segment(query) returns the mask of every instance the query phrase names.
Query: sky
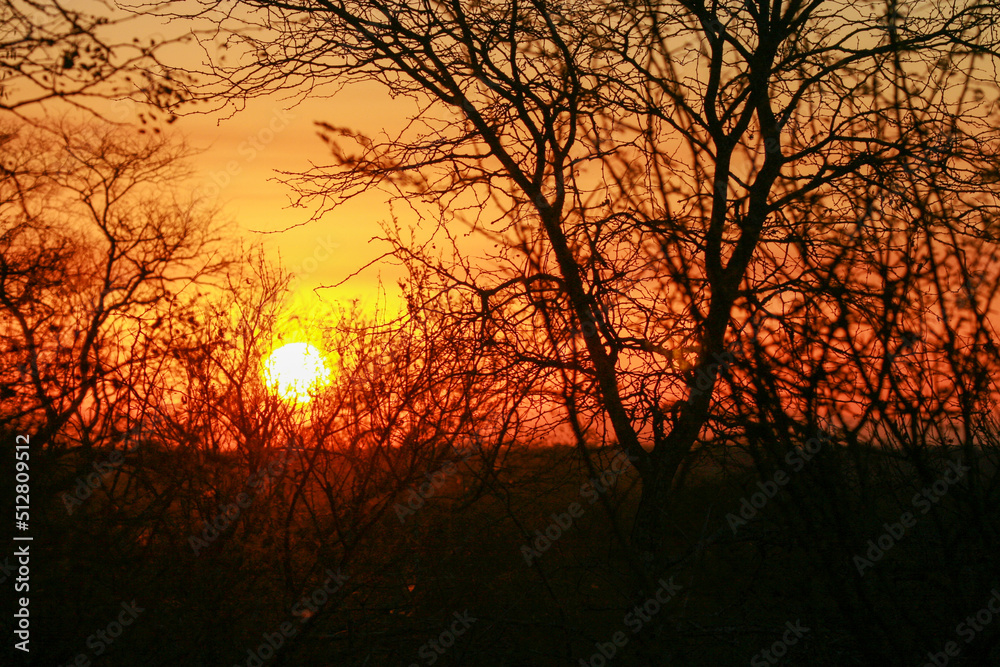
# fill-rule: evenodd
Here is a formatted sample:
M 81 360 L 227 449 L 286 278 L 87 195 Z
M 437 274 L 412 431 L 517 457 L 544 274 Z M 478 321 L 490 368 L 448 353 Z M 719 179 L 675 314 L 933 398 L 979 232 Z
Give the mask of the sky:
M 306 308 L 321 294 L 322 298 L 346 303 L 356 299 L 362 310 L 372 313 L 377 301 L 389 312 L 397 311 L 399 304 L 397 280 L 404 275 L 401 269 L 386 261 L 377 262 L 339 288 L 315 289 L 340 282 L 387 251 L 387 245 L 370 240 L 381 232 L 380 223 L 392 217 L 387 194 L 376 192 L 359 197 L 317 221 L 304 225 L 314 210 L 290 207 L 291 188 L 275 181 L 279 171 L 304 172 L 313 164 L 329 163 L 328 152 L 317 133 L 317 120 L 375 135 L 402 127 L 413 108 L 413 102 L 391 98 L 377 83 L 351 85 L 333 96 L 289 99 L 287 93 L 248 100 L 243 110 L 205 113 L 202 107 L 181 107 L 176 123 L 159 125 L 164 134 L 182 139 L 199 152 L 192 164 L 197 173 L 194 191 L 221 206 L 221 219 L 231 224 L 234 234 L 248 243 L 263 243 L 268 257 L 296 276 L 294 302 Z M 134 35 L 143 41 L 173 39 L 190 29 L 190 24 L 168 23 L 164 19 L 142 16 L 115 27 L 111 42 L 130 42 Z M 164 65 L 196 69 L 207 54 L 191 42 L 169 45 L 158 52 Z M 139 124 L 138 115 L 149 110 L 126 99 L 111 103 L 94 102 L 109 120 Z M 78 3 L 81 10 L 91 6 L 95 14 L 107 14 L 107 8 L 86 0 Z M 379 280 L 385 287 L 380 297 Z
M 274 97 L 250 101 L 246 108 L 226 119 L 218 115 L 182 117 L 168 129 L 183 136 L 195 147 L 205 149 L 196 162 L 201 184 L 197 188 L 200 194 L 217 199 L 224 219 L 237 223 L 241 237 L 252 242 L 263 242 L 269 256 L 298 278 L 297 299 L 306 299 L 319 286 L 337 284 L 384 253 L 388 246 L 370 239 L 381 232 L 380 223 L 391 216 L 387 195 L 375 192 L 354 200 L 306 225 L 313 209 L 291 207 L 291 187 L 275 181 L 281 171 L 300 172 L 327 161 L 327 152 L 315 129 L 316 120 L 375 133 L 400 121 L 399 111 L 375 89 L 362 91 L 347 91 L 333 99 L 308 100 L 298 106 Z M 324 299 L 359 300 L 366 309 L 376 299 L 379 278 L 391 297 L 396 297 L 399 268 L 381 261 L 340 287 L 320 290 Z

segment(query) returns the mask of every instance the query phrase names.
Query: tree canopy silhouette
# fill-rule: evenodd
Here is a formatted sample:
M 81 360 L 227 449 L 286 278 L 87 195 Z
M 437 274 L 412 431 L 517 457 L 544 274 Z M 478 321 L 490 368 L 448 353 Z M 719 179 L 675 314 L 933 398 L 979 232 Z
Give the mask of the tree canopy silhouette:
M 46 446 L 57 433 L 88 448 L 128 428 L 147 398 L 137 390 L 169 346 L 171 321 L 191 306 L 184 290 L 215 277 L 227 264 L 217 224 L 204 203 L 174 198 L 169 188 L 185 177 L 185 149 L 162 139 L 149 139 L 109 125 L 82 125 L 64 121 L 46 124 L 17 122 L 3 124 L 8 136 L 0 162 L 0 335 L 4 354 L 0 389 L 5 395 L 2 424 L 34 429 L 36 442 Z
M 733 410 L 783 437 L 816 432 L 818 418 L 842 414 L 845 399 L 857 408 L 841 425 L 859 433 L 881 410 L 885 382 L 898 390 L 896 372 L 917 335 L 942 341 L 947 354 L 956 354 L 958 336 L 970 343 L 962 359 L 996 355 L 984 328 L 985 302 L 967 296 L 964 309 L 946 295 L 989 256 L 996 209 L 996 86 L 988 74 L 997 55 L 996 7 L 976 2 L 871 3 L 817 2 L 410 2 L 242 2 L 238 13 L 211 2 L 200 3 L 198 17 L 212 16 L 252 60 L 215 64 L 200 95 L 226 105 L 275 91 L 299 92 L 372 80 L 416 101 L 420 109 L 397 137 L 375 138 L 329 123 L 319 124 L 335 162 L 287 179 L 318 215 L 353 195 L 387 183 L 403 198 L 440 205 L 446 225 L 461 220 L 497 241 L 492 264 L 478 265 L 420 248 L 389 229 L 399 255 L 461 296 L 461 315 L 483 332 L 481 345 L 499 345 L 511 358 L 551 368 L 575 420 L 587 412 L 605 418 L 643 477 L 643 496 L 633 537 L 647 559 L 658 560 L 670 487 L 708 430 L 724 432 Z M 723 361 L 728 350 L 751 347 L 745 334 L 753 317 L 756 344 L 736 364 Z M 944 307 L 943 328 L 919 335 L 932 307 Z M 184 16 L 183 6 L 166 3 L 156 11 Z M 952 326 L 957 307 L 965 324 Z
M 795 658 L 811 664 L 908 664 L 954 639 L 955 620 L 982 608 L 995 579 L 1000 510 L 995 333 L 998 143 L 997 6 L 968 0 L 899 2 L 496 0 L 331 0 L 166 2 L 132 6 L 133 12 L 189 20 L 212 59 L 204 71 L 156 76 L 139 88 L 177 114 L 189 100 L 237 109 L 254 96 L 327 94 L 374 81 L 416 109 L 399 133 L 377 135 L 319 120 L 331 163 L 283 176 L 314 221 L 352 197 L 383 187 L 412 214 L 384 224 L 389 253 L 408 268 L 406 317 L 394 322 L 324 322 L 315 333 L 340 354 L 339 378 L 300 411 L 269 392 L 259 366 L 279 335 L 287 279 L 262 261 L 226 267 L 214 254 L 210 218 L 166 185 L 179 154 L 169 146 L 90 128 L 1 128 L 0 367 L 1 425 L 30 428 L 37 443 L 76 442 L 84 446 L 54 453 L 48 500 L 75 484 L 134 414 L 153 415 L 157 430 L 115 474 L 94 501 L 47 508 L 41 529 L 89 543 L 47 571 L 72 582 L 93 573 L 112 606 L 123 572 L 143 572 L 128 583 L 162 604 L 147 633 L 190 639 L 155 647 L 169 661 L 223 662 L 261 635 L 246 600 L 274 625 L 297 623 L 275 663 L 348 657 L 360 665 L 412 655 L 428 633 L 424 622 L 496 573 L 479 602 L 509 615 L 476 626 L 481 664 L 573 661 L 607 619 L 590 612 L 646 603 L 671 573 L 685 574 L 685 602 L 649 619 L 628 649 L 637 664 L 745 664 L 744 648 L 784 622 L 775 615 L 802 608 L 818 623 Z M 66 93 L 73 99 L 124 74 L 99 39 L 100 20 L 81 18 L 58 4 L 6 4 L 17 55 L 0 65 L 29 94 L 6 111 Z M 516 448 L 531 439 L 523 406 L 555 402 L 577 450 Z M 338 565 L 351 573 L 322 609 L 292 611 Z M 971 664 L 995 662 L 1000 624 L 993 624 L 960 648 Z M 207 276 L 220 277 L 216 301 L 177 293 Z M 620 445 L 636 470 L 618 470 L 593 441 Z M 455 462 L 477 430 L 492 436 L 468 461 Z M 59 639 L 43 657 L 67 661 L 77 646 Z M 600 501 L 608 518 L 579 514 L 584 496 Z M 602 571 L 587 526 L 608 543 Z M 154 640 L 136 636 L 133 653 L 146 660 Z M 416 515 L 432 492 L 443 503 Z M 549 514 L 532 536 L 530 514 Z M 633 521 L 630 536 L 616 522 L 626 513 Z M 541 512 L 541 497 L 567 508 Z M 536 573 L 544 586 L 520 589 Z
M 101 1 L 83 10 L 56 0 L 31 1 L 5 0 L 0 5 L 0 111 L 22 116 L 40 103 L 59 101 L 85 112 L 108 119 L 107 108 L 94 103 L 111 98 L 130 101 L 129 114 L 122 114 L 118 121 L 135 120 L 128 115 L 136 116 L 144 124 L 157 118 L 155 110 L 183 101 L 184 84 L 190 82 L 183 72 L 164 67 L 159 60 L 159 50 L 174 41 L 159 35 L 128 38 L 136 21 L 134 16 L 116 9 L 114 5 Z M 136 102 L 146 107 L 141 114 Z

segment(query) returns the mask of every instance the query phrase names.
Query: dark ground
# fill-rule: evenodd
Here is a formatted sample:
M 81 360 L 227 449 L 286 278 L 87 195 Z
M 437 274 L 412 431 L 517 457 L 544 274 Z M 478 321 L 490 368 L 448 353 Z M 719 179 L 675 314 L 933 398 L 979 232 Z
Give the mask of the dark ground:
M 1000 495 L 995 475 L 967 473 L 932 502 L 914 502 L 914 495 L 927 487 L 916 468 L 870 453 L 865 475 L 857 475 L 858 457 L 832 446 L 790 477 L 745 525 L 732 518 L 770 476 L 731 460 L 724 468 L 703 458 L 674 496 L 670 545 L 678 562 L 663 573 L 674 592 L 638 614 L 634 605 L 654 598 L 634 592 L 626 558 L 605 507 L 590 487 L 578 453 L 566 447 L 514 450 L 484 488 L 476 480 L 484 468 L 477 456 L 446 470 L 444 483 L 412 514 L 401 511 L 409 495 L 401 493 L 370 526 L 365 523 L 376 505 L 345 501 L 327 516 L 296 515 L 284 537 L 289 495 L 280 484 L 263 486 L 227 528 L 194 553 L 189 537 L 202 532 L 201 519 L 236 497 L 248 474 L 227 458 L 149 453 L 130 454 L 70 516 L 61 495 L 108 452 L 34 459 L 31 594 L 31 665 L 155 665 L 462 666 L 571 665 L 914 665 L 999 665 L 1000 614 L 981 614 L 978 631 L 958 625 L 987 607 L 999 582 Z M 626 469 L 606 497 L 626 539 L 638 491 L 635 471 Z M 523 547 L 554 522 L 553 513 L 573 519 L 547 549 L 539 542 L 528 566 Z M 887 531 L 894 543 L 860 575 L 854 558 Z M 923 472 L 941 477 L 958 454 L 937 452 Z M 595 452 L 597 471 L 611 469 L 613 450 Z M 25 664 L 8 642 L 4 664 Z M 265 648 L 268 638 L 280 648 L 275 657 Z M 309 619 L 302 599 L 317 603 Z M 974 471 L 994 470 L 996 464 L 981 462 Z M 8 638 L 11 613 L 3 614 Z

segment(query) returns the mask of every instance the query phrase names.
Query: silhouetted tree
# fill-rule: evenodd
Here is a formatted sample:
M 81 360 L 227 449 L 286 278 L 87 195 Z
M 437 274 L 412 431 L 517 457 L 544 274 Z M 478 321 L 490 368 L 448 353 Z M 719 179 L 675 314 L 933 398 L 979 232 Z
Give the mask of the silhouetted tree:
M 916 441 L 936 445 L 956 436 L 970 453 L 977 444 L 973 430 L 995 403 L 996 350 L 988 319 L 997 280 L 985 267 L 992 254 L 996 212 L 997 87 L 988 74 L 997 61 L 996 6 L 972 2 L 858 5 L 836 2 L 700 3 L 696 2 L 302 2 L 245 2 L 238 17 L 225 5 L 201 4 L 198 16 L 211 16 L 254 56 L 251 64 L 216 64 L 203 96 L 223 104 L 273 92 L 376 81 L 419 106 L 401 133 L 380 139 L 327 123 L 319 124 L 335 163 L 287 178 L 317 218 L 342 201 L 379 186 L 389 186 L 422 217 L 423 230 L 388 226 L 386 237 L 414 273 L 413 312 L 441 305 L 418 297 L 430 278 L 450 294 L 451 315 L 477 333 L 476 345 L 522 368 L 543 369 L 546 386 L 565 406 L 579 433 L 609 431 L 634 461 L 643 483 L 631 541 L 641 555 L 645 582 L 691 551 L 668 541 L 675 490 L 696 457 L 722 456 L 737 446 L 779 455 L 824 428 L 857 443 L 873 441 L 918 460 L 912 434 L 930 419 L 942 433 Z M 454 232 L 465 223 L 494 246 L 476 246 Z M 856 616 L 855 628 L 887 616 L 868 605 L 874 616 Z M 944 380 L 959 387 L 940 393 Z M 182 5 L 163 10 L 184 16 Z
M 159 34 L 151 38 L 134 36 L 135 17 L 121 11 L 111 4 L 103 2 L 91 4 L 86 11 L 57 0 L 30 1 L 4 0 L 0 5 L 0 110 L 20 115 L 38 103 L 57 100 L 96 115 L 107 114 L 94 101 L 114 98 L 131 100 L 150 107 L 140 119 L 144 123 L 156 117 L 149 112 L 156 107 L 165 107 L 184 99 L 184 73 L 167 69 L 158 61 L 157 50 L 170 42 Z
M 143 412 L 145 397 L 135 391 L 142 376 L 153 371 L 170 340 L 170 320 L 182 309 L 183 291 L 205 282 L 226 265 L 213 215 L 200 203 L 181 199 L 170 188 L 183 176 L 185 151 L 164 140 L 150 140 L 105 126 L 62 123 L 45 126 L 23 123 L 6 123 L 8 138 L 0 162 L 0 317 L 3 345 L 3 421 L 8 427 L 31 428 L 34 442 L 42 447 L 55 444 L 55 437 L 89 447 L 130 429 Z
M 381 142 L 331 125 L 321 126 L 343 170 L 318 169 L 291 181 L 325 208 L 384 181 L 399 188 L 401 194 L 441 202 L 446 212 L 499 236 L 510 278 L 505 283 L 486 273 L 483 286 L 451 273 L 454 286 L 486 299 L 481 318 L 508 329 L 515 288 L 525 306 L 558 316 L 569 345 L 580 345 L 581 357 L 565 347 L 547 352 L 552 361 L 587 359 L 585 370 L 622 446 L 637 457 L 646 485 L 641 524 L 652 522 L 677 470 L 706 424 L 728 332 L 762 307 L 778 310 L 774 291 L 776 251 L 783 248 L 844 247 L 843 232 L 887 222 L 906 179 L 919 189 L 931 177 L 969 219 L 992 216 L 990 202 L 971 205 L 961 197 L 990 194 L 990 86 L 977 59 L 992 58 L 992 8 L 972 3 L 901 8 L 892 3 L 864 15 L 842 4 L 797 2 L 708 6 L 695 3 L 434 3 L 417 6 L 394 2 L 245 3 L 246 17 L 219 20 L 256 54 L 254 65 L 215 66 L 220 81 L 205 92 L 234 101 L 274 90 L 373 79 L 424 104 L 410 126 L 399 137 Z M 687 340 L 695 347 L 684 374 L 647 370 Z M 650 453 L 639 445 L 639 432 L 659 422 Z M 679 399 L 674 420 L 658 421 L 659 405 Z M 707 376 L 708 388 L 684 394 L 689 380 Z M 358 140 L 356 151 L 344 147 L 343 138 Z

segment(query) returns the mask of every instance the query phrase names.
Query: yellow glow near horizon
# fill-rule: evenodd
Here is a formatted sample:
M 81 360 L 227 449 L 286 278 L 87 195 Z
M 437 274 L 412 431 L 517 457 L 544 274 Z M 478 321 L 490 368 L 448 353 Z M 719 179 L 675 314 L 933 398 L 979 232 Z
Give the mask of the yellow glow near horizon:
M 330 383 L 330 371 L 322 353 L 309 343 L 287 343 L 275 349 L 264 362 L 264 375 L 267 383 L 277 395 L 284 399 L 304 403 L 310 400 L 310 393 Z

